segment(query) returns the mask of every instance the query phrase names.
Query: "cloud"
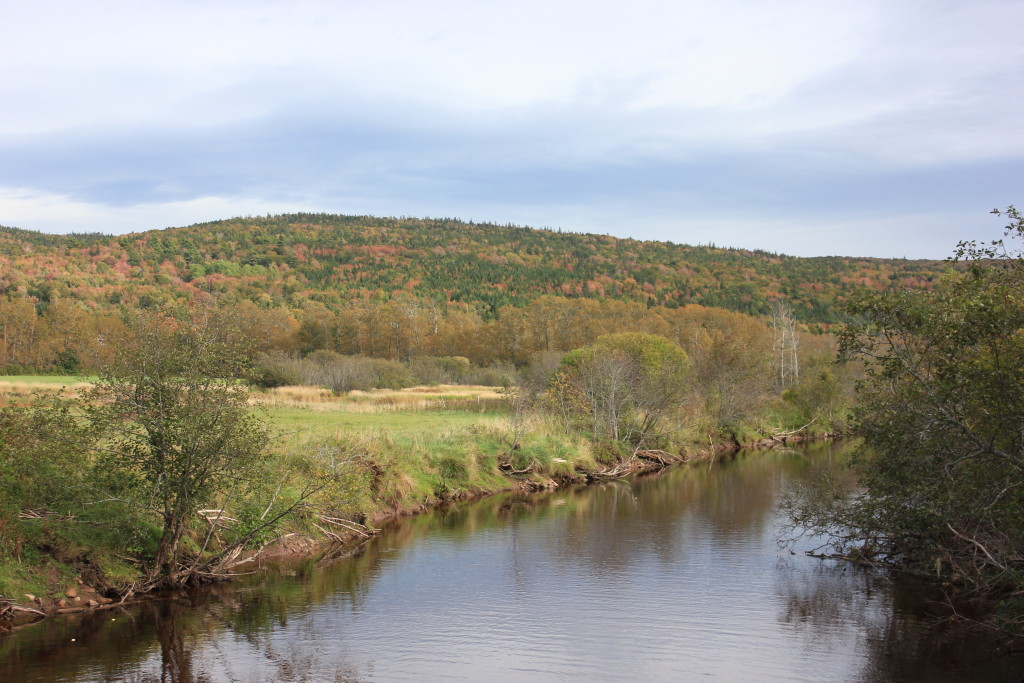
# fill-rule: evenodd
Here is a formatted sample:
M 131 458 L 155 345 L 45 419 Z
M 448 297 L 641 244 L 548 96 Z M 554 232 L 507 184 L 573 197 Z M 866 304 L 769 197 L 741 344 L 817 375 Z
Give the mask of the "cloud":
M 10 227 L 28 226 L 44 232 L 121 234 L 184 225 L 229 217 L 294 212 L 302 209 L 299 205 L 254 198 L 204 196 L 181 201 L 143 203 L 116 207 L 99 203 L 75 200 L 67 196 L 40 192 L 29 189 L 0 187 L 0 216 L 4 216 L 3 225 Z
M 106 231 L 207 220 L 218 207 L 231 215 L 293 209 L 447 216 L 548 225 L 650 237 L 656 225 L 713 225 L 730 245 L 775 229 L 780 250 L 798 253 L 827 233 L 861 254 L 887 248 L 871 237 L 851 242 L 839 233 L 878 220 L 896 230 L 939 212 L 961 219 L 1013 201 L 1024 160 L 1024 131 L 1013 81 L 1024 65 L 1024 50 L 1013 29 L 1024 19 L 1024 6 L 1010 2 L 814 2 L 810 0 L 693 2 L 525 1 L 506 5 L 458 0 L 345 2 L 99 0 L 88 4 L 43 0 L 6 6 L 0 36 L 0 100 L 17 104 L 0 110 L 0 186 L 18 188 L 23 198 L 0 204 L 0 223 L 61 232 L 109 219 Z

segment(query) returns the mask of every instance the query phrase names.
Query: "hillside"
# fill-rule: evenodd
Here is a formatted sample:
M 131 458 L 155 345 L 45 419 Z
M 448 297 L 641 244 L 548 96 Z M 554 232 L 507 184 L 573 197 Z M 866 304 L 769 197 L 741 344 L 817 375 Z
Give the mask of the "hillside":
M 82 235 L 54 236 L 13 228 L 0 228 L 0 292 L 9 298 L 32 297 L 43 304 L 53 299 L 79 299 L 101 309 L 125 306 L 158 307 L 205 294 L 226 303 L 250 300 L 263 307 L 299 308 L 307 301 L 317 301 L 336 311 L 354 300 L 390 300 L 400 293 L 417 299 L 457 305 L 490 319 L 504 306 L 522 307 L 543 295 L 631 302 L 667 308 L 696 304 L 756 315 L 767 314 L 771 300 L 787 299 L 796 317 L 813 328 L 842 321 L 840 306 L 855 290 L 928 287 L 947 266 L 942 262 L 843 257 L 799 258 L 759 251 L 685 245 L 441 219 L 403 219 L 317 214 L 290 215 L 233 219 L 122 236 Z

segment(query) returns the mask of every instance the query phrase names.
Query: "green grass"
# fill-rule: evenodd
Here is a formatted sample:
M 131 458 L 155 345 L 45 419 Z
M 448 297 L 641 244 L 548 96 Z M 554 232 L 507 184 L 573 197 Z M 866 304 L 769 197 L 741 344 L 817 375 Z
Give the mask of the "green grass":
M 51 387 L 56 386 L 68 386 L 84 382 L 89 382 L 96 378 L 89 376 L 82 377 L 76 376 L 52 375 L 0 375 L 0 382 L 23 385 L 35 385 Z
M 377 413 L 367 413 L 315 410 L 293 407 L 278 407 L 268 409 L 267 414 L 272 427 L 284 433 L 301 432 L 312 434 L 332 434 L 338 431 L 370 432 L 384 430 L 397 436 L 430 433 L 435 433 L 446 429 L 467 427 L 476 424 L 492 424 L 507 420 L 507 414 L 496 412 L 449 411 L 384 411 Z

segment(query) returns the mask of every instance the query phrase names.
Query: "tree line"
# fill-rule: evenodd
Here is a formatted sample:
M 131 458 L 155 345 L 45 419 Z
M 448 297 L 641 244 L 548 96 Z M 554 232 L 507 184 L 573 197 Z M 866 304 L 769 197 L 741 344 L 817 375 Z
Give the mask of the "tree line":
M 523 307 L 540 296 L 622 301 L 672 308 L 696 304 L 761 316 L 769 314 L 772 300 L 787 299 L 798 321 L 821 329 L 844 320 L 840 305 L 859 289 L 930 288 L 945 266 L 936 262 L 855 258 L 799 258 L 759 251 L 691 246 L 456 221 L 299 214 L 223 221 L 117 237 L 43 235 L 0 227 L 0 295 L 27 298 L 39 305 L 68 297 L 105 310 L 119 307 L 164 309 L 185 301 L 208 297 L 228 306 L 250 300 L 262 308 L 300 309 L 312 300 L 339 312 L 356 299 L 382 301 L 406 295 L 443 304 L 454 303 L 488 319 L 505 306 Z
M 248 300 L 224 308 L 253 340 L 257 351 L 270 354 L 306 355 L 319 350 L 406 362 L 419 356 L 461 356 L 482 367 L 498 362 L 526 365 L 536 353 L 571 350 L 592 342 L 602 335 L 620 332 L 644 332 L 661 335 L 685 347 L 728 344 L 727 336 L 745 340 L 752 355 L 761 355 L 776 334 L 773 327 L 778 323 L 720 309 L 692 305 L 678 308 L 648 307 L 638 303 L 542 296 L 524 307 L 506 306 L 490 319 L 460 306 L 419 299 L 410 295 L 383 301 L 352 301 L 348 307 L 335 311 L 318 302 L 307 302 L 300 308 L 262 308 Z M 99 310 L 72 299 L 56 299 L 41 307 L 26 298 L 1 298 L 0 303 L 0 370 L 9 374 L 20 372 L 92 372 L 110 359 L 111 341 L 123 327 L 130 310 Z M 178 306 L 166 311 L 170 314 L 188 307 Z

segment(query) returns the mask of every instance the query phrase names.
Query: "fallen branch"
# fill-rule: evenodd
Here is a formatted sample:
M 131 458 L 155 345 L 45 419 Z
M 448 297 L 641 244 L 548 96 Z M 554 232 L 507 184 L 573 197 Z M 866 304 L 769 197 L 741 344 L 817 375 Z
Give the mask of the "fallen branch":
M 947 522 L 947 526 L 954 535 L 963 540 L 972 544 L 983 552 L 990 562 L 1004 572 L 1009 571 L 1005 565 L 997 561 L 984 545 L 975 539 L 968 536 L 958 531 Z
M 612 478 L 619 477 L 625 474 L 631 473 L 635 470 L 636 462 L 637 462 L 636 455 L 621 463 L 611 470 L 607 470 L 593 473 L 595 477 L 608 478 Z
M 11 604 L 6 608 L 12 611 L 19 612 L 35 614 L 44 617 L 47 615 L 43 612 L 36 609 L 23 607 L 13 604 Z
M 337 534 L 322 527 L 314 522 L 313 525 L 316 528 L 328 538 L 334 542 L 339 543 L 344 543 L 343 538 Z
M 372 535 L 380 533 L 380 531 L 352 521 L 320 514 L 317 516 L 322 522 L 347 529 L 368 538 Z
M 514 469 L 514 467 L 510 461 L 503 461 L 499 463 L 499 468 L 507 474 L 524 474 L 533 472 L 536 465 L 536 459 L 531 459 L 530 465 L 522 469 Z
M 76 517 L 69 515 L 63 515 L 49 510 L 43 509 L 34 510 L 25 508 L 19 511 L 19 519 L 42 520 L 52 519 L 66 521 L 73 521 Z
M 816 422 L 818 418 L 815 418 L 803 426 L 794 430 L 775 432 L 771 433 L 770 437 L 773 441 L 782 442 L 788 437 L 806 433 L 807 428 Z
M 238 519 L 225 515 L 223 510 L 213 509 L 207 509 L 205 510 L 199 510 L 196 512 L 212 525 L 226 528 L 230 525 L 227 523 L 237 523 Z
M 647 460 L 653 461 L 665 466 L 678 462 L 679 458 L 663 450 L 643 450 L 637 449 L 634 454 L 634 455 Z

